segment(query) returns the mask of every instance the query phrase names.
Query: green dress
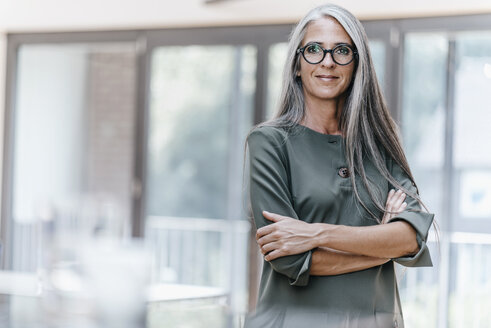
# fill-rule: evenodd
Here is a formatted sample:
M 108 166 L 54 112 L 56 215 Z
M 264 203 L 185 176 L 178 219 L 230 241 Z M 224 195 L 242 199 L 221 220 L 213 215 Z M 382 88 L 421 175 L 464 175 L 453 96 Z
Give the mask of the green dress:
M 268 328 L 331 327 L 335 328 L 400 327 L 404 326 L 393 261 L 406 266 L 433 266 L 426 242 L 428 231 L 433 220 L 433 214 L 422 212 L 418 202 L 407 196 L 408 205 L 405 211 L 396 216 L 392 221 L 403 220 L 415 227 L 420 250 L 416 255 L 398 258 L 379 266 L 355 272 L 333 276 L 310 276 L 312 251 L 278 258 L 270 262 L 264 262 L 256 311 L 248 315 L 245 322 L 245 328 Z M 261 216 L 263 210 L 313 223 L 325 223 L 355 226 L 365 226 L 378 224 L 355 200 L 352 186 L 345 169 L 347 165 L 344 154 L 343 136 L 322 134 L 300 124 L 287 131 L 281 128 L 266 126 L 255 128 L 247 139 L 250 162 L 250 200 L 256 228 L 272 223 Z M 363 163 L 368 177 L 382 189 L 386 198 L 391 186 L 378 172 L 368 160 Z M 399 166 L 387 159 L 387 166 L 394 178 L 409 190 L 416 191 L 415 187 Z M 369 209 L 381 218 L 382 214 L 375 206 L 367 203 Z M 360 190 L 361 198 L 369 200 L 366 191 Z

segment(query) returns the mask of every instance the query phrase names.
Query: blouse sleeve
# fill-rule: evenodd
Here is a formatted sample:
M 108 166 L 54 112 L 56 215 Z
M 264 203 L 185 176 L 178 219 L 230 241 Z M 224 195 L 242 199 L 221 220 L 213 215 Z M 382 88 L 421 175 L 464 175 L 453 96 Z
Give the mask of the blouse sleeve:
M 261 127 L 255 129 L 249 136 L 247 140 L 249 152 L 250 164 L 250 198 L 251 206 L 256 228 L 259 228 L 272 223 L 261 215 L 263 210 L 298 219 L 292 205 L 292 196 L 289 188 L 285 154 L 282 152 L 284 140 L 280 133 L 273 128 L 267 127 Z M 275 259 L 269 262 L 273 270 L 288 277 L 291 285 L 300 286 L 305 286 L 308 284 L 312 259 L 312 250 L 299 254 L 286 256 Z
M 429 250 L 426 244 L 428 233 L 434 218 L 434 214 L 423 212 L 421 207 L 417 200 L 409 196 L 406 196 L 407 207 L 404 211 L 392 218 L 390 222 L 401 221 L 405 221 L 411 225 L 416 231 L 416 236 L 419 247 L 419 250 L 417 254 L 410 256 L 405 256 L 393 259 L 395 262 L 408 267 L 432 267 L 432 262 Z M 394 178 L 405 188 L 412 192 L 417 193 L 417 189 L 402 168 L 391 160 L 391 172 Z

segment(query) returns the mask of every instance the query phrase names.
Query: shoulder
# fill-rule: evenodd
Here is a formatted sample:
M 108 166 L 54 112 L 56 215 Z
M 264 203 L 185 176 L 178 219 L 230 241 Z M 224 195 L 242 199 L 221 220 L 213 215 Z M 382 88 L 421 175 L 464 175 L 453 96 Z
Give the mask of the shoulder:
M 287 132 L 283 128 L 279 127 L 272 126 L 266 125 L 260 125 L 253 128 L 249 133 L 247 137 L 247 141 L 249 144 L 258 142 L 268 144 L 275 145 L 279 146 L 285 143 L 287 136 Z
M 253 127 L 247 138 L 247 142 L 249 153 L 251 158 L 261 158 L 278 159 L 285 163 L 288 156 L 286 144 L 287 142 L 287 133 L 283 128 L 279 127 L 264 125 Z

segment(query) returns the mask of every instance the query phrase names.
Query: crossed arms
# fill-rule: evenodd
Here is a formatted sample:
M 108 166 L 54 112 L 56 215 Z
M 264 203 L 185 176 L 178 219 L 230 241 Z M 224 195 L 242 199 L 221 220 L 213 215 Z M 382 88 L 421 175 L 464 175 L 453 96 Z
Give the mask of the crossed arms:
M 388 195 L 386 206 L 386 213 L 382 219 L 380 225 L 359 227 L 355 227 L 322 223 L 314 223 L 310 224 L 303 221 L 280 215 L 263 211 L 263 216 L 274 223 L 258 229 L 256 238 L 261 251 L 265 257 L 265 260 L 270 261 L 280 257 L 302 253 L 313 249 L 310 275 L 333 275 L 357 271 L 384 264 L 392 258 L 416 254 L 419 248 L 416 238 L 416 232 L 411 225 L 403 221 L 394 222 L 387 224 L 395 215 L 403 211 L 407 205 L 404 201 L 406 195 L 402 192 L 391 190 Z

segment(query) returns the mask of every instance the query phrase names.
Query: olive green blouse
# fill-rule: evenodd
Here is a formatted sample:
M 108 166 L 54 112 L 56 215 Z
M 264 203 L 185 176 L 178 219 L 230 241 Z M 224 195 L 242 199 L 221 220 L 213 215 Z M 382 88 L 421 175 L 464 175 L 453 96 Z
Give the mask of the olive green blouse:
M 269 262 L 264 261 L 256 312 L 247 316 L 245 324 L 246 328 L 350 327 L 404 327 L 393 261 L 406 266 L 432 266 L 431 258 L 426 243 L 429 228 L 433 220 L 433 215 L 422 211 L 417 201 L 408 196 L 406 209 L 390 221 L 404 220 L 415 228 L 420 249 L 416 255 L 398 258 L 379 266 L 360 271 L 332 276 L 309 276 L 312 259 L 312 250 L 301 254 L 282 257 Z M 348 174 L 343 169 L 347 167 L 342 136 L 322 134 L 301 125 L 296 125 L 288 131 L 281 128 L 266 126 L 255 128 L 247 138 L 250 162 L 250 200 L 255 223 L 257 228 L 270 224 L 262 215 L 263 210 L 313 223 L 325 223 L 355 226 L 365 226 L 378 224 L 362 206 L 356 201 Z M 364 161 L 367 177 L 381 188 L 385 199 L 392 186 L 380 175 L 370 161 Z M 387 166 L 394 178 L 406 188 L 416 192 L 416 188 L 398 165 L 387 159 Z M 360 187 L 360 195 L 373 213 L 382 219 L 382 212 L 369 202 L 368 193 Z

